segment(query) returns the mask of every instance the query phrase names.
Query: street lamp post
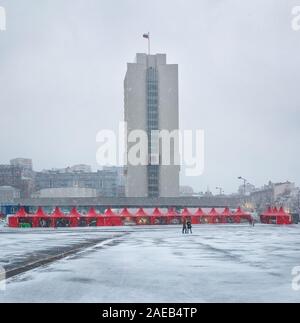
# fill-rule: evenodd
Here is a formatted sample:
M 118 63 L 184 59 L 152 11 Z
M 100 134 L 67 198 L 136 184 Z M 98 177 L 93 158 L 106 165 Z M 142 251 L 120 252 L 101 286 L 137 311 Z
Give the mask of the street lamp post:
M 243 195 L 246 196 L 246 187 L 247 179 L 244 178 L 240 176 L 239 175 L 238 179 L 243 180 Z
M 219 190 L 219 195 L 222 195 L 224 192 L 222 188 L 223 187 L 216 187 L 217 190 Z
M 243 189 L 244 203 L 246 206 L 246 187 L 247 179 L 246 179 L 241 176 L 240 176 L 237 178 L 243 181 Z

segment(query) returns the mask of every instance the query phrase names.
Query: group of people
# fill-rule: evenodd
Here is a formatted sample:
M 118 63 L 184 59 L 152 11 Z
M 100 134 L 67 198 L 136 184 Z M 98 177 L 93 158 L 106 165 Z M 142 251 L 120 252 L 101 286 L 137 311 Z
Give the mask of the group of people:
M 182 230 L 182 234 L 186 234 L 191 233 L 192 235 L 192 225 L 190 220 L 186 221 L 184 221 L 183 224 Z

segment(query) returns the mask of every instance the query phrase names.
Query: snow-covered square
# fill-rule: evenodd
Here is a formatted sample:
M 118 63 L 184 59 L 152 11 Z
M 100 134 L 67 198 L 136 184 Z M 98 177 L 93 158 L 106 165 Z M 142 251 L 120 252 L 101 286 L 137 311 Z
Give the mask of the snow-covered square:
M 91 228 L 79 229 L 14 230 L 3 228 L 0 232 L 0 265 L 8 268 L 20 265 L 28 259 L 42 257 L 69 246 L 82 244 L 88 240 L 95 243 L 64 258 L 11 277 L 6 282 L 6 291 L 0 291 L 0 302 L 150 302 L 289 302 L 300 302 L 300 292 L 292 288 L 293 279 L 292 270 L 295 266 L 300 266 L 300 225 L 284 226 L 258 225 L 254 227 L 247 225 L 200 225 L 193 227 L 193 234 L 182 235 L 180 226 Z

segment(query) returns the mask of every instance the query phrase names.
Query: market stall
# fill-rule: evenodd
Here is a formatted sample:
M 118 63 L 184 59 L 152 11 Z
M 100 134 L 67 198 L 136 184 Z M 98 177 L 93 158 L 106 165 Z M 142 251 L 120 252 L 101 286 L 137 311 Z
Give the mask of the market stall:
M 280 208 L 277 214 L 277 224 L 291 224 L 293 223 L 292 218 L 292 216 L 286 212 L 284 211 L 283 207 L 280 207 Z
M 176 225 L 180 224 L 182 223 L 182 219 L 181 215 L 177 213 L 176 209 L 172 207 L 170 207 L 167 212 L 166 214 L 167 220 L 167 224 Z
M 268 217 L 273 215 L 272 212 L 272 210 L 270 206 L 269 206 L 267 210 L 266 210 L 260 215 L 260 219 L 261 223 L 267 223 L 267 221 Z
M 261 217 L 261 222 L 265 224 L 275 224 L 279 225 L 288 224 L 292 224 L 292 218 L 290 214 L 286 213 L 282 207 L 280 207 L 279 211 L 275 206 L 273 209 L 270 206 L 266 211 L 261 214 L 260 219 Z
M 167 223 L 167 217 L 158 209 L 160 208 L 155 208 L 151 216 L 151 224 L 156 225 L 168 224 Z
M 249 222 L 250 224 L 253 220 L 251 214 L 247 213 L 240 208 L 242 207 L 239 207 L 234 214 L 236 224 L 237 223 L 244 222 Z
M 147 225 L 151 224 L 151 219 L 150 215 L 145 212 L 143 208 L 139 208 L 137 212 L 135 213 L 136 219 L 136 224 L 139 225 Z
M 22 207 L 16 214 L 17 219 L 18 227 L 25 228 L 29 228 L 33 227 L 34 217 L 33 215 L 26 212 L 25 208 Z
M 105 219 L 104 219 L 106 227 L 107 226 L 121 226 L 123 225 L 121 217 L 119 214 L 113 212 L 111 208 L 108 208 L 104 213 Z
M 207 219 L 209 224 L 213 224 L 220 223 L 222 220 L 221 216 L 219 212 L 217 212 L 215 208 L 212 208 L 210 212 L 209 211 Z
M 230 211 L 228 207 L 227 206 L 221 214 L 221 223 L 238 223 L 238 217 L 237 217 Z
M 81 215 L 76 208 L 77 207 L 73 207 L 70 212 L 68 216 L 70 220 L 70 227 L 78 227 L 79 220 L 81 216 Z
M 24 208 L 22 207 L 21 207 L 16 214 L 12 215 L 11 214 L 8 218 L 8 223 L 9 227 L 11 227 L 15 228 L 19 227 L 19 221 L 22 217 L 23 218 L 27 217 L 27 214 Z
M 37 227 L 46 228 L 51 227 L 51 220 L 50 216 L 46 214 L 42 208 L 43 207 L 39 207 L 34 215 L 33 220 L 33 227 Z
M 192 220 L 192 224 L 198 224 L 205 223 L 204 218 L 208 215 L 201 209 L 203 208 L 198 208 L 194 214 L 193 213 Z
M 91 207 L 86 215 L 87 225 L 93 227 L 97 226 L 99 214 L 98 215 L 95 209 L 96 208 Z
M 183 223 L 183 221 L 187 221 L 185 222 L 189 221 L 193 224 L 197 224 L 193 222 L 196 222 L 194 221 L 193 221 L 193 217 L 194 217 L 192 213 L 187 209 L 189 208 L 183 208 L 183 209 L 181 213 L 181 223 Z
M 123 225 L 127 226 L 132 225 L 136 225 L 136 219 L 135 215 L 128 210 L 128 208 L 124 208 L 119 215 L 121 216 L 121 218 Z
M 70 219 L 61 211 L 59 207 L 56 207 L 53 213 L 50 215 L 51 219 L 51 226 L 56 228 L 59 227 L 70 227 Z

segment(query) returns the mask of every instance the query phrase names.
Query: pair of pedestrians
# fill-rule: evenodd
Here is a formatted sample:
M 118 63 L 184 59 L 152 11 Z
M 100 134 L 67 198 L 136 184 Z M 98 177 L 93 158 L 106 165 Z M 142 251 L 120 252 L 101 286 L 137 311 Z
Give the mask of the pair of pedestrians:
M 182 230 L 182 234 L 186 234 L 191 233 L 192 235 L 192 226 L 191 221 L 185 221 L 184 219 Z

